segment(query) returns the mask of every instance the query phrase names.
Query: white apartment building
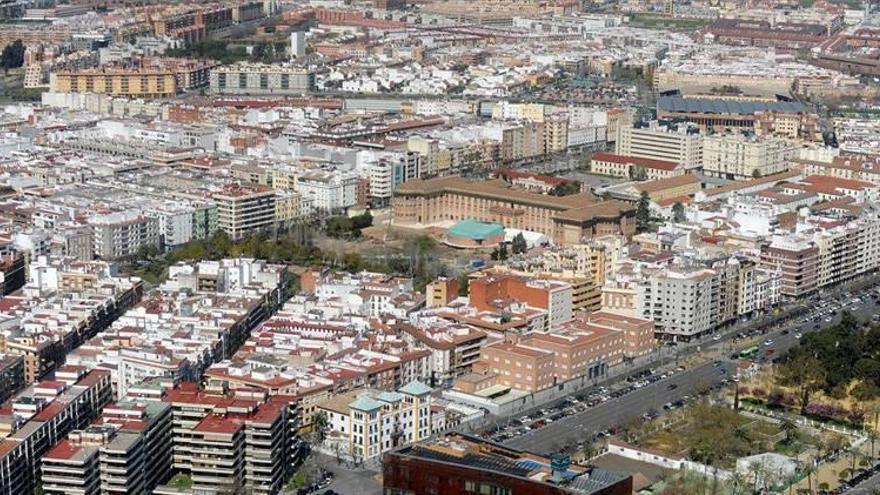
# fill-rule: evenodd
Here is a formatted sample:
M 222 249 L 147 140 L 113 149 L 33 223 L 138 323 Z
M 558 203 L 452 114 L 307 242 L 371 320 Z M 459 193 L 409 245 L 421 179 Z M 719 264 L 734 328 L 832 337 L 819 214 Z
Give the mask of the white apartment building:
M 296 189 L 309 204 L 314 211 L 327 212 L 343 211 L 357 203 L 357 177 L 354 173 L 340 171 L 332 172 L 322 171 L 306 172 L 296 178 Z
M 615 145 L 615 154 L 675 162 L 681 164 L 687 169 L 692 169 L 700 167 L 702 163 L 702 138 L 696 125 L 682 123 L 671 125 L 662 125 L 655 120 L 644 127 L 621 126 Z
M 787 170 L 789 161 L 797 156 L 798 146 L 786 140 L 775 138 L 760 139 L 755 136 L 747 136 L 740 134 L 728 134 L 724 135 L 703 136 L 703 170 L 709 175 L 738 180 L 766 176 Z
M 372 153 L 364 155 L 360 175 L 367 178 L 369 185 L 369 200 L 371 205 L 375 207 L 382 207 L 388 205 L 394 190 L 401 184 L 407 181 L 419 178 L 419 172 L 420 155 L 414 151 L 404 153 Z
M 686 340 L 709 331 L 715 327 L 713 301 L 713 286 L 716 280 L 714 271 L 706 269 L 689 270 L 679 269 L 665 269 L 651 276 L 642 296 L 638 301 L 639 305 L 637 312 L 641 317 L 654 320 L 657 333 L 671 340 Z
M 431 395 L 432 389 L 418 381 L 413 381 L 395 391 L 362 390 L 340 395 L 317 405 L 317 410 L 327 416 L 328 431 L 323 448 L 331 453 L 338 453 L 357 462 L 362 462 L 377 459 L 387 451 L 428 438 L 431 434 Z
M 148 209 L 144 212 L 146 216 L 158 219 L 160 234 L 163 246 L 168 247 L 177 246 L 188 242 L 194 238 L 194 208 L 188 206 L 183 204 L 175 205 L 164 205 L 160 207 Z
M 159 223 L 158 219 L 150 217 L 134 212 L 119 212 L 92 216 L 87 221 L 92 230 L 93 236 L 93 250 L 96 257 L 107 260 L 116 259 L 136 255 L 144 249 L 152 248 L 157 250 L 161 248 L 161 240 Z

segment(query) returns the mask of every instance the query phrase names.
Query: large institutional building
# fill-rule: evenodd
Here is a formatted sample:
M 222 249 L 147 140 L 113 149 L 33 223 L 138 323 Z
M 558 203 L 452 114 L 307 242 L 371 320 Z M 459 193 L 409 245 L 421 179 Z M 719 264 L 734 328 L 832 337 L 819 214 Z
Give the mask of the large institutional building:
M 617 201 L 597 201 L 592 195 L 585 193 L 559 197 L 534 193 L 508 187 L 503 181 L 470 182 L 455 176 L 405 182 L 396 192 L 392 201 L 395 224 L 407 226 L 424 226 L 468 219 L 498 223 L 506 227 L 543 233 L 558 244 L 575 244 L 587 239 L 609 234 L 619 234 L 629 237 L 635 232 L 635 209 L 628 204 Z

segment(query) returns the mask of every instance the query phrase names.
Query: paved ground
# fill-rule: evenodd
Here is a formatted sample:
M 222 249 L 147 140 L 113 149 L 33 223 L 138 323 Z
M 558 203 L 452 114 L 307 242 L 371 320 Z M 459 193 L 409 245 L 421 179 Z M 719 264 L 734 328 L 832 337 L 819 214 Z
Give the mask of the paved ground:
M 327 487 L 316 494 L 322 494 L 330 490 L 343 495 L 382 495 L 382 487 L 381 483 L 377 477 L 379 473 L 374 470 L 354 470 L 342 465 L 338 464 L 334 457 L 318 453 L 313 453 L 308 462 L 316 465 L 334 474 L 334 481 Z

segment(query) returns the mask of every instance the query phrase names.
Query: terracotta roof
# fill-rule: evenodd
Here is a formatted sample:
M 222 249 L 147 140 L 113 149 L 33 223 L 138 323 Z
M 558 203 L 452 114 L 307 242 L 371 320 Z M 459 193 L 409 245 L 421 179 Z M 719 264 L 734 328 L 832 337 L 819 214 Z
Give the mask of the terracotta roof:
M 639 157 L 601 152 L 592 154 L 591 160 L 595 160 L 623 164 L 630 164 L 646 168 L 672 171 L 679 168 L 680 164 L 676 162 L 644 158 Z

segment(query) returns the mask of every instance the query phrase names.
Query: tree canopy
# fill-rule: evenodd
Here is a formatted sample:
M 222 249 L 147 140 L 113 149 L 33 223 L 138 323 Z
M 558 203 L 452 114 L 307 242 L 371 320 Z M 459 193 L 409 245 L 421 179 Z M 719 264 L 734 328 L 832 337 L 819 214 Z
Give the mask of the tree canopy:
M 0 54 L 0 65 L 4 69 L 11 69 L 20 67 L 24 64 L 25 46 L 20 38 L 12 43 L 7 45 L 3 49 L 2 54 Z
M 849 394 L 860 400 L 873 400 L 880 399 L 880 327 L 875 327 L 865 330 L 860 328 L 859 323 L 850 313 L 844 312 L 841 322 L 816 332 L 805 334 L 780 367 L 779 379 L 781 384 L 794 387 L 799 391 L 802 409 L 808 405 L 810 393 L 819 390 L 834 397 L 842 397 Z

